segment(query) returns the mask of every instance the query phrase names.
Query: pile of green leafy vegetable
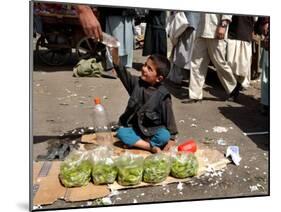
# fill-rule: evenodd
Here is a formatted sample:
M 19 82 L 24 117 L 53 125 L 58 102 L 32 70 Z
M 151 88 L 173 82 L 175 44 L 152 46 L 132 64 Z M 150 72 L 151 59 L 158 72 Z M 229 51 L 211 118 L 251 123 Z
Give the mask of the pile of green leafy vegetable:
M 96 163 L 93 165 L 92 174 L 93 180 L 95 185 L 106 184 L 110 184 L 114 182 L 117 176 L 117 168 L 113 163 L 109 164 L 110 163 L 105 163 L 101 161 L 101 162 Z
M 90 161 L 88 160 L 78 160 L 74 159 L 77 157 L 73 157 L 63 162 L 60 167 L 60 172 L 59 177 L 62 183 L 65 187 L 75 187 L 86 186 L 89 182 L 91 178 L 92 165 Z
M 198 168 L 198 161 L 195 155 L 191 153 L 187 154 L 186 153 L 182 153 L 177 155 L 172 158 L 171 171 L 171 175 L 176 178 L 180 178 L 180 179 L 194 176 L 197 174 Z
M 144 166 L 143 181 L 149 183 L 159 183 L 165 180 L 169 174 L 170 172 L 170 162 L 169 157 L 163 154 L 153 154 L 155 155 L 151 155 L 145 158 L 144 162 Z
M 135 185 L 139 184 L 142 180 L 143 170 L 143 157 L 136 155 L 132 154 L 129 154 L 121 156 L 117 159 L 118 175 L 118 183 L 121 185 L 126 186 Z

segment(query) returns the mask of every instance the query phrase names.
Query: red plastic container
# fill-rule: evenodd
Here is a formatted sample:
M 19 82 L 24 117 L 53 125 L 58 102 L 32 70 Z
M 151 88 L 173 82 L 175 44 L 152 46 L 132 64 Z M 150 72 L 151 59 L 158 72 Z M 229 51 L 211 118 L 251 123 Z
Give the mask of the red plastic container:
M 193 140 L 188 140 L 178 146 L 178 151 L 190 152 L 195 153 L 197 150 L 197 146 L 195 141 Z

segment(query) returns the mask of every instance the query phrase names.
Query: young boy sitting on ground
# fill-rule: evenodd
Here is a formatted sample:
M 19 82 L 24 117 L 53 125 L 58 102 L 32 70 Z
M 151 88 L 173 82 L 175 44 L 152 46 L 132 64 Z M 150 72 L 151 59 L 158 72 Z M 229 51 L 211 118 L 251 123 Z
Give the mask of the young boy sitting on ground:
M 148 150 L 154 153 L 160 152 L 161 150 L 168 151 L 175 143 L 175 135 L 177 134 L 177 130 L 172 105 L 171 96 L 162 83 L 168 74 L 170 69 L 170 63 L 168 59 L 161 55 L 150 55 L 142 67 L 141 76 L 139 77 L 131 75 L 120 62 L 118 54 L 118 49 L 114 48 L 112 51 L 112 55 L 114 67 L 117 74 L 130 96 L 126 110 L 120 117 L 119 122 L 122 127 L 119 128 L 117 132 L 117 136 L 127 147 L 135 147 Z

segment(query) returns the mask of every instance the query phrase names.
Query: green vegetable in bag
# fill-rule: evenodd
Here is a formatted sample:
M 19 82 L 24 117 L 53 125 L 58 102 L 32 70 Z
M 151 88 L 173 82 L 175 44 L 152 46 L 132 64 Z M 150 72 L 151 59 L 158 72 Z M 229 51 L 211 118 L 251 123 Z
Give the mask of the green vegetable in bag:
M 113 150 L 106 146 L 99 146 L 92 151 L 92 165 L 93 163 L 92 176 L 95 185 L 106 184 L 110 184 L 114 182 L 117 176 L 117 168 L 112 158 L 113 156 Z
M 184 178 L 191 177 L 196 175 L 198 170 L 198 161 L 195 155 L 191 153 L 187 154 L 186 153 L 182 153 L 177 155 L 172 158 L 171 171 L 171 175 L 176 178 Z
M 59 177 L 62 183 L 65 187 L 75 187 L 86 186 L 89 182 L 91 178 L 91 174 L 92 168 L 91 162 L 85 157 L 85 153 L 79 152 L 77 150 L 77 152 L 70 154 L 62 164 L 61 163 Z
M 154 154 L 149 156 L 145 158 L 144 163 L 144 168 L 143 181 L 149 183 L 159 183 L 165 180 L 169 174 L 170 172 L 170 162 L 169 157 L 165 155 L 160 153 L 161 154 Z
M 69 158 L 61 164 L 59 177 L 62 183 L 65 187 L 73 187 L 86 186 L 89 182 L 91 178 L 91 174 L 92 168 L 91 162 L 89 160 L 85 160 L 75 156 L 71 158 Z
M 143 169 L 143 157 L 142 157 L 138 155 L 130 154 L 126 154 L 122 156 L 121 156 L 117 159 L 118 175 L 118 183 L 121 185 L 125 186 L 136 185 L 140 183 L 142 179 Z
M 94 184 L 98 185 L 102 184 L 106 184 L 113 183 L 115 180 L 117 176 L 117 168 L 113 165 L 115 164 L 108 164 L 100 162 L 95 164 L 94 164 L 92 172 L 92 176 L 93 178 Z

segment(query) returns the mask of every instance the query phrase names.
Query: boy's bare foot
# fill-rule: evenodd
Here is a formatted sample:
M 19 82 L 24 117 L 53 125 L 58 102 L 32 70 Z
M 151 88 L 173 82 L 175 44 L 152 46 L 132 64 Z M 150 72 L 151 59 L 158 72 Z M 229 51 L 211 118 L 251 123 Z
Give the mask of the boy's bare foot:
M 169 140 L 169 141 L 166 145 L 163 150 L 165 151 L 169 151 L 174 145 L 175 147 L 175 141 L 173 140 Z
M 123 147 L 125 149 L 130 149 L 130 147 L 128 145 L 124 144 Z
M 151 152 L 153 153 L 157 153 L 161 152 L 161 149 L 159 147 L 153 146 L 155 147 L 151 147 Z

